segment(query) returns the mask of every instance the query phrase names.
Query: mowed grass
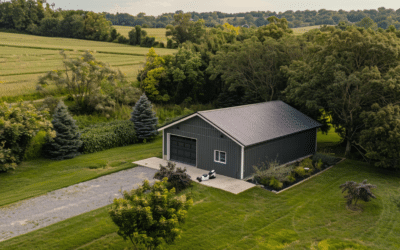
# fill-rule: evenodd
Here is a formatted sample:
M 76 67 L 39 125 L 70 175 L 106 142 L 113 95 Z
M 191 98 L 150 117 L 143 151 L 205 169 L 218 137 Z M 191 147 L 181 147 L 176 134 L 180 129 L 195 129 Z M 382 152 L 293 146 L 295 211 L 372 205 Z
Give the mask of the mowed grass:
M 129 81 L 136 80 L 137 73 L 142 67 L 145 61 L 145 56 L 148 52 L 150 48 L 145 48 L 111 43 L 62 38 L 55 38 L 35 36 L 29 35 L 4 33 L 0 32 L 0 97 L 10 97 L 31 94 L 36 92 L 36 87 L 39 77 L 51 70 L 63 70 L 62 57 L 59 53 L 60 50 L 67 49 L 66 54 L 72 58 L 79 56 L 86 50 L 98 51 L 95 54 L 96 59 L 110 64 L 114 69 L 119 69 L 126 74 Z M 176 50 L 156 48 L 156 52 L 161 55 L 170 54 L 174 53 Z
M 154 142 L 143 144 L 134 144 L 129 146 L 121 147 L 90 154 L 81 155 L 73 159 L 59 161 L 55 161 L 43 159 L 26 162 L 24 162 L 17 167 L 15 171 L 0 174 L 0 206 L 12 203 L 32 197 L 45 194 L 51 191 L 72 185 L 95 178 L 121 170 L 131 168 L 136 166 L 131 162 L 155 156 L 161 157 L 161 152 L 162 138 L 158 137 Z M 96 167 L 105 165 L 105 167 L 97 168 Z
M 328 171 L 278 195 L 257 187 L 236 195 L 216 189 L 207 187 L 196 183 L 193 188 L 185 191 L 193 193 L 194 205 L 190 210 L 180 239 L 165 249 L 400 249 L 400 210 L 399 205 L 400 191 L 398 174 L 388 171 L 380 171 L 361 162 L 350 160 L 346 160 Z M 107 211 L 111 206 L 107 206 L 0 243 L 0 248 L 12 249 L 123 249 L 130 246 L 130 242 L 124 242 L 122 238 L 116 234 L 117 228 L 111 220 Z M 368 203 L 359 202 L 363 211 L 349 211 L 338 185 L 350 180 L 361 182 L 364 178 L 379 187 L 374 192 L 378 198 Z
M 400 249 L 400 177 L 398 172 L 377 169 L 359 161 L 345 160 L 329 170 L 301 184 L 278 195 L 257 187 L 251 189 L 237 195 L 195 183 L 194 188 L 183 191 L 193 193 L 194 205 L 189 211 L 186 223 L 182 226 L 183 232 L 180 239 L 165 249 L 340 249 Z M 109 205 L 35 231 L 0 243 L 0 248 L 5 249 L 121 249 L 132 246 L 116 234 L 117 229 L 108 214 Z M 91 155 L 81 156 L 76 160 L 82 163 L 83 157 L 100 158 L 109 161 L 116 161 L 127 158 L 131 160 L 153 156 L 160 156 L 161 139 L 152 143 L 136 145 L 109 150 Z M 352 211 L 347 209 L 339 185 L 350 180 L 359 182 L 365 179 L 379 187 L 373 190 L 377 198 L 368 203 L 359 202 L 363 211 Z M 27 180 L 13 180 L 13 192 L 19 193 Z M 32 183 L 49 170 L 38 168 L 36 173 L 31 172 Z M 67 167 L 68 163 L 76 159 L 58 162 L 58 171 Z M 33 166 L 31 161 L 24 167 Z M 8 185 L 0 186 L 2 191 Z M 57 174 L 51 177 L 57 180 Z M 14 187 L 17 181 L 20 186 Z
M 141 29 L 146 31 L 148 36 L 153 37 L 155 37 L 156 41 L 163 42 L 164 42 L 165 46 L 167 42 L 166 32 L 166 28 L 143 28 Z M 135 27 L 129 26 L 121 26 L 115 25 L 112 27 L 116 28 L 116 29 L 119 33 L 127 38 L 129 38 L 129 34 L 128 33 Z

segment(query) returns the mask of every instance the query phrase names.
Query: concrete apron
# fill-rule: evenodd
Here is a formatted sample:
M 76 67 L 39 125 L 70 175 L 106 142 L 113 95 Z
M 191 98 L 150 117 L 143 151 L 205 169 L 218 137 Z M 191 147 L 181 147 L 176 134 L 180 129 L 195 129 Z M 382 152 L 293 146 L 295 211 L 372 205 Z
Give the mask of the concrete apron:
M 254 184 L 241 180 L 217 174 L 216 172 L 216 178 L 211 180 L 205 181 L 200 182 L 200 184 L 219 189 L 236 194 L 240 193 L 255 186 Z M 135 164 L 142 166 L 147 167 L 158 170 L 160 169 L 160 164 L 166 166 L 168 161 L 155 157 L 142 160 L 133 162 Z M 199 183 L 196 178 L 204 174 L 208 173 L 208 170 L 205 170 L 189 165 L 183 163 L 175 162 L 177 167 L 183 168 L 186 167 L 188 173 L 191 177 L 193 181 Z

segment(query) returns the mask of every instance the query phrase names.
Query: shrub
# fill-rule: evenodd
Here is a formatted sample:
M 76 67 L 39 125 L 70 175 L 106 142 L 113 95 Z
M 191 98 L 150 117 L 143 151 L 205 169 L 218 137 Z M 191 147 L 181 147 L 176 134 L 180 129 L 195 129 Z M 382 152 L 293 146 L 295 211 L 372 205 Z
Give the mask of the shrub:
M 89 127 L 99 123 L 107 123 L 108 121 L 108 119 L 106 117 L 95 114 L 96 115 L 85 115 L 73 116 L 73 117 L 76 121 L 76 123 L 79 129 L 81 129 L 81 130 L 87 127 Z
M 15 161 L 15 158 L 12 153 L 12 151 L 13 150 L 4 148 L 4 144 L 5 144 L 4 142 L 0 144 L 0 172 L 5 172 L 11 169 L 15 169 L 17 165 Z
M 319 159 L 318 161 L 314 163 L 314 167 L 319 170 L 323 169 L 322 168 L 322 164 L 323 165 L 322 159 Z
M 302 177 L 306 176 L 307 175 L 306 171 L 303 167 L 299 166 L 297 167 L 293 170 L 296 174 L 297 176 Z
M 335 165 L 340 159 L 336 157 L 319 153 L 316 153 L 312 158 L 313 161 L 316 162 L 317 162 L 321 159 L 324 165 L 329 166 Z
M 178 226 L 184 222 L 189 208 L 193 205 L 193 201 L 189 195 L 176 197 L 174 189 L 167 190 L 167 180 L 165 177 L 162 182 L 157 181 L 152 187 L 146 179 L 141 186 L 129 192 L 123 191 L 123 198 L 115 199 L 109 212 L 112 221 L 118 226 L 118 230 L 117 234 L 121 236 L 125 240 L 130 240 L 134 246 L 134 249 L 160 249 L 163 244 L 170 244 L 180 237 L 181 230 Z
M 371 200 L 371 198 L 376 198 L 374 194 L 372 193 L 370 189 L 375 188 L 377 186 L 367 183 L 367 180 L 362 181 L 364 182 L 359 183 L 352 181 L 348 181 L 340 186 L 341 189 L 342 187 L 342 192 L 343 194 L 346 190 L 348 194 L 344 196 L 347 200 L 347 205 L 350 206 L 354 200 L 354 205 L 357 205 L 357 202 L 359 199 L 364 201 L 367 202 Z
M 269 182 L 271 178 L 275 178 L 281 182 L 283 182 L 287 181 L 287 177 L 292 171 L 294 167 L 295 166 L 291 164 L 289 165 L 280 166 L 278 161 L 274 160 L 274 161 L 261 162 L 258 166 L 253 166 L 255 173 L 254 178 L 260 183 L 264 185 L 269 185 Z
M 287 182 L 292 183 L 296 181 L 295 173 L 293 172 L 289 174 L 286 178 Z
M 32 139 L 25 153 L 24 160 L 31 160 L 39 158 L 42 156 L 42 148 L 46 141 L 45 139 L 47 134 L 46 131 L 39 131 Z
M 136 142 L 137 140 L 136 134 L 134 128 L 134 124 L 130 121 L 113 121 L 106 123 L 99 123 L 85 129 L 81 131 L 81 140 L 83 141 L 82 152 L 85 153 L 91 153 L 100 151 L 116 147 L 124 146 L 132 144 Z
M 314 171 L 314 166 L 311 159 L 309 158 L 305 158 L 307 159 L 303 159 L 300 164 L 300 166 L 302 166 L 303 168 L 307 168 L 310 170 L 308 171 L 306 169 L 306 172 L 312 172 Z
M 277 178 L 272 177 L 269 182 L 269 186 L 275 189 L 276 190 L 278 190 L 282 188 L 283 187 L 283 183 L 276 179 Z
M 165 177 L 168 178 L 168 186 L 171 190 L 171 188 L 175 188 L 176 192 L 180 192 L 180 191 L 185 189 L 192 185 L 192 181 L 190 176 L 186 172 L 186 168 L 182 169 L 178 167 L 175 171 L 176 164 L 170 161 L 168 161 L 167 166 L 162 166 L 160 163 L 160 169 L 159 171 L 155 173 L 154 178 L 160 180 L 164 179 Z
M 46 119 L 49 113 L 45 110 L 39 112 L 33 105 L 22 103 L 11 105 L 4 102 L 0 104 L 0 172 L 15 168 L 16 165 L 22 161 L 25 155 L 25 152 L 28 147 L 31 140 L 39 130 L 49 130 L 51 127 L 51 123 Z
M 269 178 L 265 177 L 258 177 L 257 179 L 260 184 L 267 186 L 269 185 Z
M 59 102 L 60 101 L 56 98 L 52 96 L 45 98 L 42 104 L 43 104 L 41 108 L 42 109 L 48 108 L 50 114 L 53 115 L 54 112 Z

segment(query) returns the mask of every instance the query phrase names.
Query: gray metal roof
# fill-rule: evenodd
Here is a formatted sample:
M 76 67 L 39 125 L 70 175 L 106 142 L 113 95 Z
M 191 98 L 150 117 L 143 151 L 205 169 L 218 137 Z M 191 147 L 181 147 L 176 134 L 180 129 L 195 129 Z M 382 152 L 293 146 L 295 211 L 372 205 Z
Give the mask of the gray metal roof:
M 279 101 L 273 101 L 255 104 L 232 107 L 206 111 L 202 111 L 196 112 L 206 120 L 230 135 L 245 146 L 247 146 L 274 139 L 284 136 L 310 129 L 322 126 L 322 125 L 284 102 Z

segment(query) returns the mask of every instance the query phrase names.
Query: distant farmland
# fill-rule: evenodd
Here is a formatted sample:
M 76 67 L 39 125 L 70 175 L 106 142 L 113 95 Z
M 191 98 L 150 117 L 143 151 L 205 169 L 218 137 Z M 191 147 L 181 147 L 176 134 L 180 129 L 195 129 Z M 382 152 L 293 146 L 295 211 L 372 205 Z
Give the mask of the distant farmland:
M 313 26 L 308 26 L 304 27 L 292 28 L 294 34 L 299 35 L 309 31 L 313 29 L 318 29 L 323 25 L 317 25 Z M 328 25 L 326 26 L 330 26 L 332 25 Z
M 86 50 L 97 51 L 95 55 L 96 59 L 110 64 L 111 66 L 119 69 L 127 75 L 128 80 L 135 80 L 138 71 L 142 66 L 145 60 L 145 56 L 148 52 L 150 48 L 145 48 L 112 43 L 63 38 L 55 38 L 18 34 L 4 33 L 0 32 L 0 97 L 9 96 L 17 96 L 34 93 L 37 83 L 38 77 L 51 70 L 62 70 L 62 57 L 58 51 L 65 49 L 67 55 L 74 57 L 80 55 Z M 172 54 L 176 50 L 156 48 L 156 52 L 161 55 Z
M 166 32 L 166 29 L 164 28 L 143 28 L 147 33 L 148 36 L 157 38 L 156 39 L 156 41 L 163 42 L 164 42 L 166 46 L 167 41 L 167 37 L 165 36 Z M 119 33 L 127 38 L 129 38 L 129 37 L 128 33 L 135 27 L 127 26 L 114 26 Z

